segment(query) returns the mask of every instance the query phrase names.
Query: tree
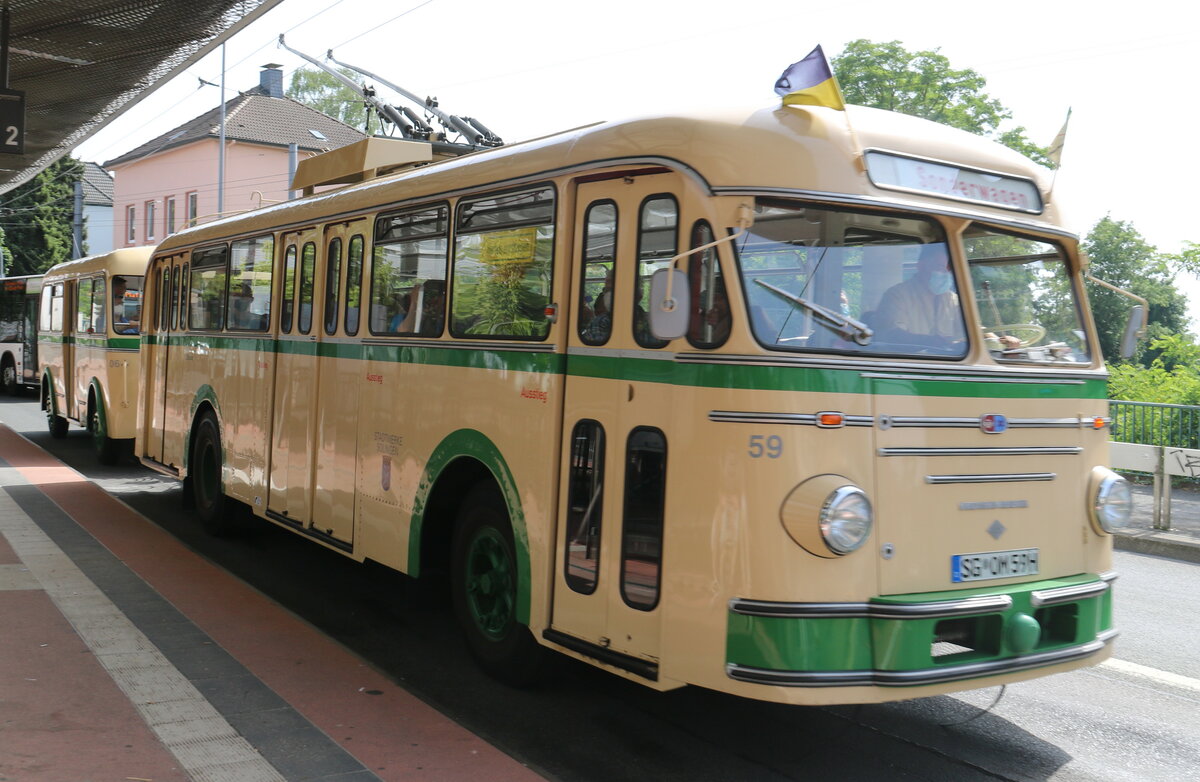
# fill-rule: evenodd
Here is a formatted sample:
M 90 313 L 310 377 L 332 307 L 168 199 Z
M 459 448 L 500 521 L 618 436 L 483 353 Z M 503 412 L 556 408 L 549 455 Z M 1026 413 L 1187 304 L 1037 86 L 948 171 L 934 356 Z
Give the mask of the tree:
M 75 182 L 81 178 L 84 168 L 82 162 L 65 156 L 37 174 L 34 178 L 0 198 L 0 213 L 5 231 L 5 242 L 9 251 L 6 257 L 6 274 L 11 275 L 22 275 L 39 273 L 72 257 L 74 193 Z
M 1045 149 L 1026 138 L 1023 126 L 1001 131 L 999 126 L 1013 115 L 1002 103 L 983 92 L 987 81 L 972 69 L 952 69 L 948 59 L 936 50 L 909 52 L 897 41 L 874 43 L 864 39 L 849 42 L 840 55 L 834 58 L 831 64 L 847 103 L 879 108 L 917 116 L 991 138 L 1025 155 L 1040 164 L 1053 167 Z
M 1174 286 L 1173 256 L 1162 254 L 1149 244 L 1131 224 L 1106 216 L 1094 226 L 1082 243 L 1082 248 L 1091 261 L 1090 271 L 1095 277 L 1146 298 L 1149 304 L 1149 325 L 1148 332 L 1135 359 L 1144 366 L 1150 366 L 1162 351 L 1155 341 L 1161 338 L 1187 331 L 1187 298 Z M 1103 354 L 1110 360 L 1116 360 L 1121 336 L 1131 304 L 1128 298 L 1100 286 L 1089 285 L 1088 289 Z
M 362 91 L 354 91 L 326 71 L 307 68 L 298 68 L 293 73 L 285 95 L 363 132 L 367 135 L 374 135 L 379 126 L 377 117 L 369 110 Z M 356 76 L 355 72 L 340 67 L 339 72 L 352 79 Z

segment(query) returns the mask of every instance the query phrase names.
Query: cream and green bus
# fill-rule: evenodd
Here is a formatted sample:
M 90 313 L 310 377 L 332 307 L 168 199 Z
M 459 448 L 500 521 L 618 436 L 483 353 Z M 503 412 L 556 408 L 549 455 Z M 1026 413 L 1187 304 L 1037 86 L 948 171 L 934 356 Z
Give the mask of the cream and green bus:
M 987 140 L 910 117 L 874 110 L 783 107 L 698 117 L 677 116 L 600 124 L 497 149 L 445 157 L 437 145 L 375 138 L 303 163 L 294 183 L 307 197 L 176 233 L 156 249 L 148 271 L 137 453 L 144 464 L 182 479 L 206 528 L 221 533 L 236 518 L 231 503 L 357 561 L 370 560 L 414 577 L 445 573 L 470 651 L 490 673 L 517 682 L 533 676 L 548 649 L 660 690 L 695 685 L 763 700 L 807 704 L 890 701 L 1016 681 L 1102 662 L 1112 651 L 1111 527 L 1128 511 L 1128 487 L 1108 469 L 1105 373 L 1083 285 L 1086 262 L 1051 197 L 1049 172 Z
M 43 278 L 38 319 L 38 355 L 42 405 L 52 437 L 66 437 L 71 422 L 87 428 L 102 463 L 113 463 L 132 446 L 137 422 L 142 284 L 152 247 L 138 247 L 121 249 L 56 265 Z

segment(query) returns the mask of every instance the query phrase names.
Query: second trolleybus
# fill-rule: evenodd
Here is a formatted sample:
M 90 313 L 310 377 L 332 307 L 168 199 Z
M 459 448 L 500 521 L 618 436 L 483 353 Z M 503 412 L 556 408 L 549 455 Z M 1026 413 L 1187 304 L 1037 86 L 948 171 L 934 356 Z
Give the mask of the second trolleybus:
M 373 139 L 315 160 L 298 186 L 360 182 L 180 232 L 157 247 L 147 273 L 137 454 L 145 464 L 184 480 L 207 527 L 218 532 L 232 520 L 229 502 L 355 560 L 371 560 L 410 575 L 449 572 L 455 607 L 474 656 L 491 672 L 519 682 L 548 648 L 661 690 L 692 684 L 758 699 L 806 704 L 894 700 L 1004 683 L 1094 664 L 1109 656 L 1113 639 L 1111 529 L 1128 512 L 1128 493 L 1108 464 L 1105 372 L 1083 286 L 1086 262 L 1048 193 L 1048 172 L 993 142 L 917 119 L 875 110 L 783 107 L 694 117 L 678 116 L 598 124 L 531 142 L 440 160 L 427 144 Z

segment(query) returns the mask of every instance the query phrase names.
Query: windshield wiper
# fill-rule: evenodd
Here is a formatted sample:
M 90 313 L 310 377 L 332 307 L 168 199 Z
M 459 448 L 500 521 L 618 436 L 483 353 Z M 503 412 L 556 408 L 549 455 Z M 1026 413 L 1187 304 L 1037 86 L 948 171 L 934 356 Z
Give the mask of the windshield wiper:
M 856 343 L 862 346 L 869 345 L 874 333 L 869 326 L 862 322 L 837 312 L 815 302 L 792 294 L 755 277 L 754 282 L 777 296 L 794 305 L 799 305 L 825 321 L 834 330 L 843 336 L 851 339 Z

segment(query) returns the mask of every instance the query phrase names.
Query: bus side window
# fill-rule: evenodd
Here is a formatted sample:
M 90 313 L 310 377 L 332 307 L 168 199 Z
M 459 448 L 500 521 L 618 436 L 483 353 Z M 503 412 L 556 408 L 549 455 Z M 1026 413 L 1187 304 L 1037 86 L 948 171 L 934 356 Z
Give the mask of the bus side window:
M 190 329 L 207 330 L 218 330 L 222 328 L 224 321 L 226 292 L 228 272 L 228 249 L 225 244 L 192 251 L 192 255 L 189 288 L 188 324 Z
M 446 269 L 448 254 L 449 208 L 445 204 L 381 216 L 376 220 L 371 279 L 369 327 L 372 334 L 440 337 L 443 331 L 445 311 Z
M 604 481 L 605 440 L 603 426 L 594 420 L 581 420 L 576 425 L 572 434 L 568 492 L 566 550 L 564 558 L 564 578 L 570 589 L 583 594 L 592 594 L 596 589 L 598 578 L 603 507 L 602 489 Z
M 667 268 L 667 263 L 677 252 L 678 206 L 674 197 L 668 194 L 648 197 L 642 206 L 639 224 L 638 249 L 638 271 L 636 281 L 633 331 L 636 342 L 645 348 L 660 348 L 667 345 L 668 341 L 656 339 L 650 332 L 647 315 L 650 281 L 656 271 Z
M 182 271 L 178 273 L 180 280 L 178 326 L 181 331 L 186 327 L 189 298 L 188 296 L 189 274 L 189 264 L 185 262 L 182 266 Z
M 299 288 L 299 303 L 297 319 L 297 328 L 300 334 L 308 334 L 311 330 L 313 315 L 314 286 L 316 253 L 315 242 L 306 242 L 303 247 L 301 253 Z
M 91 279 L 81 279 L 75 280 L 76 290 L 76 315 L 75 334 L 84 334 L 92 332 L 92 294 L 93 283 Z
M 451 332 L 454 337 L 475 338 L 492 337 L 543 341 L 551 330 L 546 311 L 551 304 L 555 223 L 555 190 L 547 187 L 462 200 L 458 204 L 451 307 Z
M 171 266 L 171 287 L 169 290 L 164 288 L 159 294 L 165 296 L 169 293 L 169 299 L 170 313 L 168 327 L 173 330 L 177 328 L 179 323 L 179 303 L 181 283 L 181 267 L 177 266 Z
M 295 244 L 289 244 L 286 249 L 284 271 L 280 323 L 281 333 L 291 333 L 293 320 L 295 280 L 297 250 Z
M 53 290 L 50 308 L 50 331 L 59 332 L 63 330 L 65 306 L 65 285 L 60 283 L 53 286 Z
M 229 285 L 229 306 L 228 325 L 230 329 L 253 331 L 265 331 L 269 324 L 271 302 L 274 250 L 274 236 L 267 235 L 233 242 L 231 248 L 231 275 Z
M 714 348 L 722 346 L 728 338 L 732 323 L 732 316 L 718 258 L 717 248 L 712 247 L 692 255 L 688 266 L 689 286 L 693 305 L 687 338 L 690 344 L 698 348 Z M 692 230 L 690 249 L 714 242 L 714 233 L 708 222 L 703 220 L 695 223 Z
M 649 427 L 637 427 L 630 433 L 627 443 L 621 555 L 621 592 L 624 602 L 632 608 L 650 611 L 658 605 L 661 575 L 666 469 L 666 440 L 661 430 Z
M 97 333 L 104 333 L 107 328 L 106 311 L 110 305 L 106 293 L 106 284 L 103 276 L 93 279 L 92 322 L 92 328 Z
M 609 200 L 590 204 L 585 217 L 586 229 L 582 254 L 582 273 L 577 323 L 578 333 L 581 341 L 589 345 L 603 345 L 610 339 L 612 327 L 613 286 L 616 264 L 617 206 Z
M 324 312 L 324 327 L 326 335 L 332 335 L 336 333 L 338 319 L 338 305 L 339 301 L 342 246 L 342 241 L 340 237 L 335 237 L 329 241 L 327 249 Z
M 345 333 L 349 336 L 354 336 L 358 334 L 361 303 L 361 293 L 364 250 L 364 237 L 360 234 L 356 234 L 350 239 L 348 247 L 345 318 Z
M 157 294 L 159 298 L 159 309 L 156 315 L 155 329 L 160 330 L 169 330 L 172 326 L 170 315 L 172 304 L 168 299 L 168 294 L 171 289 L 170 284 L 174 271 L 169 260 L 165 260 L 158 276 Z

